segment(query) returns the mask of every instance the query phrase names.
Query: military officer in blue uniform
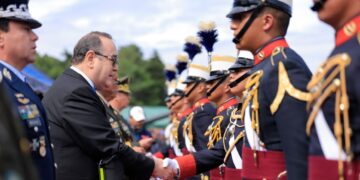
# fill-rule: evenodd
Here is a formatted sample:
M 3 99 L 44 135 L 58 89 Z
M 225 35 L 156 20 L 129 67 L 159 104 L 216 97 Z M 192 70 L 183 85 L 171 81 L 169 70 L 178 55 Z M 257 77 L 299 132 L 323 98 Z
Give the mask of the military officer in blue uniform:
M 7 90 L 4 88 L 2 80 L 4 78 L 0 72 L 0 131 L 0 145 L 1 149 L 0 154 L 0 179 L 25 179 L 34 180 L 38 179 L 36 172 L 30 158 L 29 149 L 27 148 L 22 148 L 22 146 L 27 146 L 27 138 L 25 137 L 23 129 L 20 125 L 21 123 L 20 118 L 13 113 L 12 107 Z
M 210 176 L 210 179 L 222 179 L 226 180 L 241 179 L 242 160 L 241 155 L 244 133 L 244 127 L 240 118 L 241 104 L 240 102 L 236 108 L 232 111 L 228 126 L 226 128 L 222 139 L 216 143 L 214 147 L 206 150 L 202 150 L 192 154 L 175 158 L 175 160 L 166 160 L 171 167 L 179 171 L 178 177 L 181 179 L 215 168 L 222 164 L 216 171 L 221 174 L 214 176 Z M 231 91 L 241 99 L 243 90 L 245 90 L 245 83 L 248 76 L 250 75 L 246 73 L 253 65 L 253 60 L 243 57 L 239 57 L 234 65 L 229 68 L 231 72 L 229 77 L 230 79 L 230 83 Z
M 55 176 L 55 169 L 56 165 L 54 162 L 52 149 L 49 134 L 48 125 L 44 108 L 39 98 L 32 89 L 26 82 L 25 76 L 22 74 L 21 70 L 27 65 L 34 62 L 36 53 L 36 42 L 39 38 L 32 30 L 41 26 L 41 23 L 31 17 L 29 13 L 28 4 L 28 0 L 1 0 L 0 5 L 0 71 L 3 77 L 4 86 L 5 86 L 16 109 L 21 119 L 21 123 L 25 129 L 27 138 L 30 144 L 29 150 L 30 149 L 33 162 L 36 166 L 40 179 L 45 180 L 52 180 Z
M 185 121 L 183 127 L 183 134 L 186 148 L 191 154 L 204 149 L 207 149 L 208 138 L 204 135 L 208 127 L 212 123 L 212 119 L 215 115 L 216 111 L 215 107 L 207 97 L 206 90 L 206 80 L 209 78 L 210 70 L 207 58 L 200 58 L 200 57 L 193 60 L 190 64 L 187 70 L 188 74 L 187 78 L 184 83 L 186 84 L 185 95 L 188 101 L 191 105 L 192 112 L 188 116 Z M 193 177 L 192 179 L 208 179 L 208 173 L 203 173 L 197 177 Z
M 234 33 L 235 37 L 233 41 L 239 50 L 249 50 L 254 56 L 254 67 L 247 83 L 241 115 L 244 122 L 245 130 L 244 145 L 242 153 L 243 163 L 242 177 L 245 179 L 282 179 L 286 177 L 289 179 L 307 179 L 307 166 L 308 144 L 305 128 L 308 115 L 306 109 L 306 101 L 310 99 L 310 95 L 306 90 L 306 86 L 311 77 L 311 73 L 301 57 L 293 50 L 289 46 L 284 37 L 286 34 L 292 12 L 292 0 L 234 0 L 233 7 L 227 16 L 231 21 L 231 28 Z
M 236 97 L 231 93 L 229 85 L 229 76 L 230 72 L 229 69 L 236 61 L 235 57 L 219 55 L 214 55 L 211 57 L 210 68 L 210 76 L 206 83 L 207 83 L 207 94 L 209 99 L 217 105 L 217 110 L 212 122 L 205 133 L 205 135 L 209 137 L 208 147 L 209 149 L 213 147 L 223 137 L 226 127 L 228 126 L 231 113 L 238 103 Z M 222 172 L 217 168 L 210 171 L 210 179 L 220 179 Z
M 312 180 L 319 179 L 358 179 L 360 176 L 360 140 L 360 132 L 359 128 L 360 122 L 360 85 L 358 81 L 360 66 L 360 1 L 329 1 L 319 0 L 314 2 L 313 10 L 317 11 L 319 19 L 328 24 L 336 31 L 335 37 L 335 47 L 330 54 L 328 60 L 326 60 L 316 72 L 307 87 L 311 94 L 311 99 L 309 102 L 311 109 L 307 125 L 306 130 L 310 138 L 309 151 L 309 164 L 308 179 Z
M 208 127 L 212 122 L 212 118 L 215 116 L 216 110 L 215 106 L 211 103 L 206 94 L 206 85 L 205 81 L 209 78 L 210 71 L 208 61 L 206 58 L 195 58 L 190 64 L 188 70 L 188 74 L 187 78 L 184 83 L 186 84 L 185 95 L 188 101 L 192 106 L 192 113 L 188 117 L 183 128 L 183 134 L 185 141 L 186 147 L 189 152 L 195 152 L 203 149 L 207 149 L 208 138 L 204 136 L 205 133 Z

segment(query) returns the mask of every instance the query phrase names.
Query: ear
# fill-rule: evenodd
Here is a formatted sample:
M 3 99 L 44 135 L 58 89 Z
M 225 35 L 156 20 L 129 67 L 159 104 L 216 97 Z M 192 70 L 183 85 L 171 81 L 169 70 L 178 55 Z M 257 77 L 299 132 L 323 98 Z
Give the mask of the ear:
M 204 83 L 199 83 L 197 89 L 197 91 L 195 92 L 199 93 L 199 94 L 204 92 L 206 88 Z
M 1 30 L 0 31 L 0 48 L 3 48 L 5 44 L 5 38 L 6 32 L 5 32 Z
M 267 13 L 263 15 L 262 20 L 262 26 L 264 31 L 268 31 L 271 30 L 271 29 L 274 25 L 274 17 L 271 13 Z
M 96 55 L 95 54 L 93 51 L 88 51 L 85 55 L 84 60 L 85 64 L 91 69 L 92 69 L 94 68 L 95 58 Z

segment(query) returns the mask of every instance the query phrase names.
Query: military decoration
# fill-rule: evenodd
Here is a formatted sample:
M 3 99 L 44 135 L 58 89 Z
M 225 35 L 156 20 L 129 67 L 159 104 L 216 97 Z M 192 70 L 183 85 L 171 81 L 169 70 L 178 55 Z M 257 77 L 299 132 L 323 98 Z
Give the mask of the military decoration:
M 3 76 L 10 80 L 11 81 L 12 81 L 12 77 L 11 74 L 7 68 L 4 68 L 3 71 Z
M 23 104 L 26 104 L 30 102 L 30 100 L 28 98 L 24 97 L 25 96 L 21 93 L 16 93 L 15 95 L 17 99 L 17 101 Z
M 46 155 L 46 145 L 45 136 L 41 136 L 39 139 L 39 152 L 40 156 L 45 157 Z

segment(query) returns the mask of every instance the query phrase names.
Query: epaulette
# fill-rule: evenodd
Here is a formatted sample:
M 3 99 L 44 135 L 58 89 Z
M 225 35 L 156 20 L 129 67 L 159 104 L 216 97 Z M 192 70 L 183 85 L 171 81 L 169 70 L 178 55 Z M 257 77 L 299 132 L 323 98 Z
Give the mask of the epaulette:
M 290 81 L 288 74 L 284 65 L 283 62 L 280 61 L 278 65 L 278 79 L 278 86 L 277 93 L 274 100 L 273 101 L 270 106 L 271 113 L 274 114 L 278 109 L 286 93 L 290 96 L 298 100 L 305 101 L 307 101 L 306 102 L 310 100 L 310 93 L 304 92 L 294 87 Z
M 351 57 L 347 53 L 343 53 L 334 56 L 321 65 L 319 69 L 308 84 L 307 89 L 311 92 L 311 97 L 308 103 L 308 108 L 312 107 L 306 127 L 306 132 L 309 136 L 311 128 L 320 109 L 323 104 L 330 95 L 335 94 L 335 106 L 334 104 L 335 111 L 334 134 L 337 140 L 340 149 L 338 150 L 341 152 L 343 148 L 343 135 L 345 140 L 345 150 L 348 162 L 350 162 L 353 157 L 351 150 L 351 144 L 350 140 L 352 133 L 350 126 L 349 115 L 349 99 L 347 94 L 346 81 L 346 67 L 350 65 L 351 61 Z M 344 177 L 344 170 L 342 161 L 339 157 L 338 167 L 340 177 Z
M 211 124 L 208 128 L 206 132 L 204 134 L 205 136 L 209 136 L 209 141 L 207 145 L 209 150 L 211 148 L 212 148 L 216 142 L 220 140 L 222 138 L 221 125 L 222 122 L 224 118 L 223 116 L 219 115 L 220 116 L 216 116 L 213 118 L 213 122 L 216 122 L 214 121 L 218 120 L 215 125 Z

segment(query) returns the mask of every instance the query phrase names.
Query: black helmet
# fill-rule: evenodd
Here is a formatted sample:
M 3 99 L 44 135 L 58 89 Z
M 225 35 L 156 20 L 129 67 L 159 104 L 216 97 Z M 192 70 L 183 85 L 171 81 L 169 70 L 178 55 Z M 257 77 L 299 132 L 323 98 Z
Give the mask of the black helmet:
M 292 12 L 292 0 L 234 0 L 233 6 L 231 10 L 227 15 L 228 18 L 232 18 L 237 14 L 243 13 L 254 10 L 256 8 L 260 6 L 271 7 L 275 8 L 284 12 L 291 16 Z
M 254 65 L 254 60 L 252 59 L 242 57 L 238 57 L 235 63 L 235 64 L 232 65 L 229 69 L 230 71 L 239 69 L 252 68 Z

